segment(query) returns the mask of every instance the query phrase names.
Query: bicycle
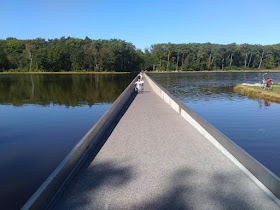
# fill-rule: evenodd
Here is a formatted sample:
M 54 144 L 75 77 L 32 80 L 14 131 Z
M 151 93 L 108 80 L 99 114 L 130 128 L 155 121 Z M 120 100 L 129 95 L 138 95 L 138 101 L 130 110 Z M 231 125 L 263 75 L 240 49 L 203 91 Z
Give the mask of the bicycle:
M 262 77 L 262 80 L 259 86 L 261 89 L 265 89 L 265 83 L 266 81 L 264 77 L 267 73 L 264 73 Z

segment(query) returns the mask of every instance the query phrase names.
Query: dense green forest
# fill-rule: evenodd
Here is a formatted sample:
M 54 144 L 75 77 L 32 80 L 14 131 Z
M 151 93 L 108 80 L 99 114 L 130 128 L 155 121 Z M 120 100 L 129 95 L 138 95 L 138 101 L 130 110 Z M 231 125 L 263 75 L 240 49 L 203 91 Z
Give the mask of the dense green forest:
M 152 45 L 149 49 L 142 50 L 138 49 L 131 43 L 119 39 L 103 40 L 93 40 L 87 37 L 82 39 L 67 37 L 62 37 L 59 39 L 51 39 L 47 40 L 39 38 L 32 40 L 19 40 L 15 38 L 0 39 L 0 71 L 44 71 L 48 72 L 69 71 L 104 71 L 127 72 L 143 70 L 178 71 L 222 70 L 249 69 L 280 69 L 280 44 L 270 45 L 255 45 L 243 44 L 239 45 L 234 43 L 226 45 L 206 43 L 202 44 L 197 43 L 183 44 L 174 44 L 170 43 L 156 44 Z
M 193 71 L 206 70 L 215 70 L 262 69 L 280 69 L 280 44 L 263 46 L 259 45 L 252 45 L 246 44 L 238 45 L 234 43 L 226 45 L 214 44 L 209 43 L 201 44 L 192 43 L 190 44 L 173 44 L 169 43 L 167 44 L 156 44 L 151 46 L 151 50 L 145 52 L 146 57 L 145 61 L 149 63 L 148 67 L 154 64 L 153 69 L 170 71 L 171 70 L 189 70 Z
M 120 40 L 115 39 L 109 40 L 92 40 L 88 38 L 83 39 L 61 37 L 63 38 L 47 40 L 39 38 L 32 40 L 18 40 L 14 38 L 8 38 L 5 40 L 0 40 L 0 71 L 8 70 L 41 71 L 53 72 L 62 71 L 112 71 L 121 72 L 136 71 L 140 70 L 143 60 L 141 60 L 144 54 L 141 50 L 136 50 L 135 46 L 130 43 Z

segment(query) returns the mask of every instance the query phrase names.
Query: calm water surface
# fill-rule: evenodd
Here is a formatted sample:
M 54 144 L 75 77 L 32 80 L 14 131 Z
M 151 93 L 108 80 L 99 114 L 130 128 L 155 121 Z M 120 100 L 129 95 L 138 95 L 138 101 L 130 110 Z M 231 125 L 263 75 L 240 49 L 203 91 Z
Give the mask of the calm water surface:
M 135 75 L 131 74 L 107 75 L 35 75 L 0 75 L 0 184 L 0 209 L 19 209 L 32 195 L 86 133 L 92 127 L 111 105 L 114 101 L 133 79 Z
M 233 91 L 234 86 L 241 83 L 259 83 L 262 77 L 260 73 L 195 73 L 191 74 L 152 74 L 151 77 L 174 95 L 182 102 L 223 133 L 244 149 L 255 158 L 279 177 L 280 177 L 280 104 L 272 103 L 266 101 L 251 99 Z M 267 76 L 271 77 L 276 82 L 280 82 L 280 73 L 269 73 Z

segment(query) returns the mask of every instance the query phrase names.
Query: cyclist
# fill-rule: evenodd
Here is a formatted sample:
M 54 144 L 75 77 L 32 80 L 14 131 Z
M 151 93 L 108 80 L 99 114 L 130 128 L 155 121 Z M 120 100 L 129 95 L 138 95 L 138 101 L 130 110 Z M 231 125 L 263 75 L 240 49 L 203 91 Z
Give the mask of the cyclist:
M 268 88 L 273 84 L 273 80 L 271 78 L 267 78 L 266 82 L 265 83 L 266 87 Z

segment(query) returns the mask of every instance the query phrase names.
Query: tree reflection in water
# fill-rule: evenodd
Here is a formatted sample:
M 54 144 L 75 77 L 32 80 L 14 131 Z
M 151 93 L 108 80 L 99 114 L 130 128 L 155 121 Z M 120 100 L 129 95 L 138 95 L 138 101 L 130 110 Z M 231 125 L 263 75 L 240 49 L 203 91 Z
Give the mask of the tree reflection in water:
M 0 209 L 18 209 L 23 205 L 78 142 L 110 106 L 114 101 L 128 85 L 136 75 L 130 74 L 83 74 L 51 75 L 33 74 L 13 75 L 0 75 L 0 166 L 1 170 L 0 179 Z
M 128 85 L 135 75 L 131 74 L 92 74 L 52 75 L 32 74 L 30 75 L 0 75 L 0 104 L 11 104 L 15 106 L 20 106 L 26 104 L 39 104 L 44 106 L 52 104 L 65 105 L 65 107 L 87 105 L 91 106 L 97 103 L 112 103 Z

